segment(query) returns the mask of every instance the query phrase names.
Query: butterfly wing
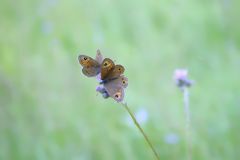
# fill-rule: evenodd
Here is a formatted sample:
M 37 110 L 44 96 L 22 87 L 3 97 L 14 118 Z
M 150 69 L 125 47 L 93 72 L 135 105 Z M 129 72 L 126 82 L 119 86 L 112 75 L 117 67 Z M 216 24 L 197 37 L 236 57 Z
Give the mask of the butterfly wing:
M 103 57 L 99 49 L 97 51 L 96 57 L 96 61 L 100 64 L 102 64 L 103 61 Z
M 83 55 L 79 55 L 78 59 L 80 64 L 83 66 L 82 72 L 84 72 L 82 73 L 88 77 L 93 77 L 100 73 L 100 65 L 97 61 L 92 58 L 88 56 Z
M 100 65 L 101 64 L 97 62 L 97 61 L 90 57 L 85 55 L 79 55 L 78 57 L 79 63 L 84 67 L 88 67 L 86 68 L 93 67 L 99 67 Z
M 100 72 L 100 66 L 99 68 L 95 67 L 90 67 L 86 68 L 88 67 L 83 67 L 82 72 L 85 76 L 89 77 L 93 77 L 97 76 Z
M 101 79 L 104 80 L 105 80 L 110 71 L 113 70 L 114 66 L 115 66 L 114 62 L 110 59 L 109 58 L 105 58 L 102 63 L 101 66 Z
M 111 80 L 108 82 L 105 83 L 110 83 L 110 82 L 115 85 L 118 86 L 125 88 L 127 88 L 128 84 L 128 78 L 126 78 L 126 77 L 122 75 L 122 76 L 119 77 L 119 78 Z
M 110 82 L 106 84 L 104 84 L 104 86 L 109 96 L 111 97 L 118 102 L 119 102 L 123 101 L 124 97 L 124 91 L 123 87 L 117 86 L 112 86 L 111 82 Z
M 116 80 L 117 82 L 115 83 L 120 83 L 122 87 L 123 85 L 123 88 L 127 88 L 128 84 L 128 78 L 123 76 L 121 76 L 117 79 Z
M 117 78 L 124 73 L 125 70 L 123 66 L 121 65 L 115 65 L 113 69 L 109 72 L 105 79 L 108 80 L 116 79 Z
M 124 88 L 126 88 L 128 84 L 128 79 L 126 77 L 122 76 L 120 76 L 120 77 L 114 80 L 112 80 L 104 84 L 104 87 L 109 95 L 110 96 L 115 100 L 118 102 L 119 102 L 123 101 L 124 97 Z

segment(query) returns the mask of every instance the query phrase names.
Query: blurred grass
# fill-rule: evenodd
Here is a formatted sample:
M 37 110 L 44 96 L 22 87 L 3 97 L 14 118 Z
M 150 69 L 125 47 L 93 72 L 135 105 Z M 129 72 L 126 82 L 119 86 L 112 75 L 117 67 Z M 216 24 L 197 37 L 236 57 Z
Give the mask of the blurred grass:
M 172 74 L 175 68 L 184 67 L 189 69 L 190 77 L 196 81 L 196 85 L 190 91 L 190 106 L 192 115 L 193 151 L 193 160 L 208 159 L 215 160 L 234 160 L 240 157 L 238 150 L 240 142 L 239 135 L 240 127 L 238 123 L 240 119 L 240 78 L 239 74 L 240 60 L 239 1 L 229 0 L 215 1 L 178 1 L 174 0 L 166 1 L 140 1 L 132 0 L 112 1 L 106 0 L 100 1 L 74 0 L 70 1 L 50 0 L 37 1 L 23 0 L 19 2 L 3 0 L 0 6 L 0 107 L 0 159 L 65 159 L 96 160 L 129 159 L 153 159 L 152 153 L 135 127 L 127 125 L 126 120 L 127 114 L 123 108 L 112 100 L 104 100 L 100 95 L 96 96 L 95 88 L 97 84 L 95 80 L 84 77 L 77 61 L 78 53 L 84 53 L 93 57 L 98 47 L 106 57 L 110 57 L 126 67 L 125 75 L 129 78 L 129 86 L 126 92 L 126 100 L 133 111 L 137 112 L 139 108 L 145 108 L 148 114 L 148 120 L 143 127 L 155 146 L 160 155 L 161 159 L 186 159 L 184 129 L 185 125 L 181 94 L 174 85 L 172 79 Z M 166 143 L 166 136 L 172 133 L 179 137 L 179 141 L 174 144 Z

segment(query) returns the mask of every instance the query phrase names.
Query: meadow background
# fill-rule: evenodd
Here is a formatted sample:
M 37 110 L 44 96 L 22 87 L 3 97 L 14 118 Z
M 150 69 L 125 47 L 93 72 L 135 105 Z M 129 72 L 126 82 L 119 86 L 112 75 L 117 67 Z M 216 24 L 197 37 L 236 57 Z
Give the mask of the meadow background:
M 192 155 L 194 160 L 237 160 L 240 156 L 240 127 L 239 123 L 240 119 L 240 26 L 239 15 L 240 1 L 235 0 L 158 0 L 140 1 L 134 0 L 124 0 L 118 1 L 104 0 L 100 1 L 78 0 L 33 0 L 1 0 L 0 5 L 0 133 L 0 160 L 43 160 L 47 159 L 58 160 L 149 160 L 154 158 L 152 153 L 142 136 L 131 122 L 127 113 L 122 106 L 111 99 L 105 100 L 95 92 L 97 81 L 93 78 L 84 77 L 76 57 L 81 53 L 94 57 L 98 48 L 102 51 L 103 55 L 112 59 L 125 66 L 125 74 L 129 79 L 125 100 L 138 119 L 159 153 L 161 160 L 186 160 L 185 120 L 181 93 L 174 84 L 173 73 L 176 68 L 185 68 L 189 70 L 190 78 L 196 81 L 195 85 L 190 90 L 190 102 L 192 133 Z

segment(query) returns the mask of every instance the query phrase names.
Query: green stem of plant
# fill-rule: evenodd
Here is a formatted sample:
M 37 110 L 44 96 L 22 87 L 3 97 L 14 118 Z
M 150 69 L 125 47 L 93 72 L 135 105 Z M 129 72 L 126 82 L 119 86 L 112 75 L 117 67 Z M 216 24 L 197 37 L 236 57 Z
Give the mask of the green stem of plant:
M 154 154 L 156 159 L 159 160 L 160 160 L 158 153 L 157 153 L 148 137 L 145 133 L 143 129 L 142 129 L 140 125 L 137 121 L 134 115 L 131 111 L 127 105 L 127 104 L 122 103 L 122 104 L 127 111 L 130 115 L 132 119 L 134 122 L 134 123 L 136 126 L 140 131 L 144 137 L 146 141 L 150 147 Z
M 189 92 L 187 88 L 185 87 L 183 90 L 183 97 L 184 107 L 186 119 L 186 138 L 187 142 L 186 143 L 187 147 L 186 145 L 187 149 L 187 158 L 188 160 L 192 160 L 192 149 L 191 134 L 190 115 L 189 100 Z

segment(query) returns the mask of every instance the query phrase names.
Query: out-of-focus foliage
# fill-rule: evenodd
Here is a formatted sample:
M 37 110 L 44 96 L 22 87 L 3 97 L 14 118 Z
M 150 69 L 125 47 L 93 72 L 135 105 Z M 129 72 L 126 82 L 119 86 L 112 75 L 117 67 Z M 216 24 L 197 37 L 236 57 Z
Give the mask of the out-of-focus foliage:
M 0 159 L 24 160 L 28 159 L 75 160 L 145 160 L 154 158 L 149 148 L 141 135 L 132 123 L 122 106 L 109 99 L 105 100 L 100 95 L 96 96 L 95 88 L 97 84 L 96 79 L 84 77 L 77 59 L 78 54 L 83 53 L 94 57 L 97 49 L 101 50 L 105 57 L 109 57 L 126 67 L 125 75 L 129 78 L 129 85 L 126 91 L 126 101 L 131 109 L 139 115 L 143 127 L 155 146 L 162 160 L 177 160 L 186 159 L 185 122 L 181 93 L 176 87 L 172 78 L 173 71 L 179 67 L 188 68 L 190 77 L 195 80 L 195 84 L 190 90 L 190 101 L 192 132 L 192 154 L 194 160 L 235 160 L 239 158 L 240 140 L 239 136 L 240 128 L 240 73 L 240 27 L 239 14 L 240 1 L 235 0 L 203 0 L 199 1 L 185 0 L 151 0 L 147 1 L 127 0 L 116 1 L 104 0 L 100 1 L 78 0 L 65 1 L 61 0 L 24 0 L 20 1 L 2 0 L 0 7 L 0 135 Z

